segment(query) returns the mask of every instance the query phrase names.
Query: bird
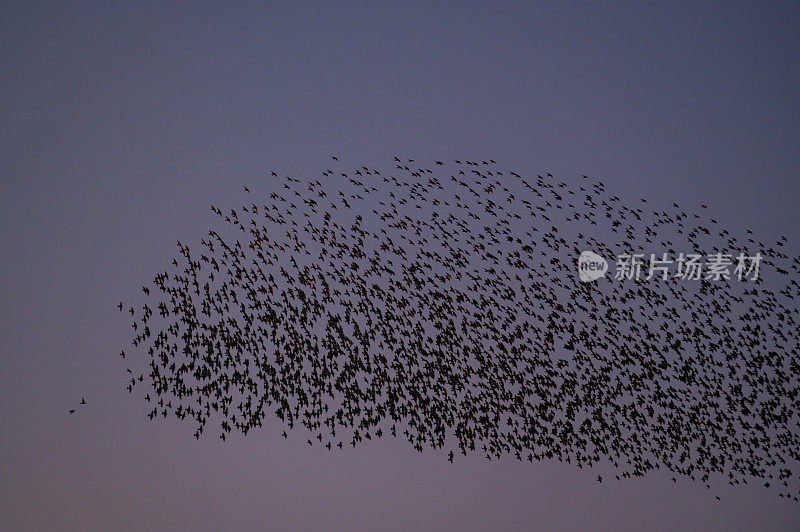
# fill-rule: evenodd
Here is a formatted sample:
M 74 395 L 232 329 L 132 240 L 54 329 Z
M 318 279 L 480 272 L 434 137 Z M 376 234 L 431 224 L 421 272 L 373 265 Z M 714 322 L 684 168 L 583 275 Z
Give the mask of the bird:
M 211 424 L 224 442 L 233 431 L 247 435 L 271 421 L 284 424 L 283 439 L 292 430 L 304 430 L 328 449 L 360 446 L 391 435 L 418 451 L 449 448 L 446 460 L 454 462 L 454 450 L 494 460 L 561 461 L 580 469 L 607 463 L 620 482 L 662 470 L 711 487 L 713 477 L 737 484 L 756 479 L 775 491 L 780 478 L 785 496 L 800 494 L 796 446 L 800 434 L 792 413 L 800 408 L 797 358 L 800 339 L 800 259 L 790 256 L 787 237 L 765 244 L 750 230 L 741 238 L 721 219 L 662 198 L 621 198 L 607 184 L 585 174 L 574 180 L 503 169 L 491 158 L 421 161 L 394 157 L 391 171 L 364 165 L 335 174 L 326 168 L 320 175 L 275 178 L 279 184 L 267 195 L 224 213 L 214 207 L 214 223 L 198 245 L 178 242 L 177 254 L 135 296 L 143 301 L 130 307 L 133 330 L 129 356 L 148 370 L 125 377 L 129 394 L 142 396 L 149 419 L 172 417 L 189 424 L 197 440 Z M 648 250 L 653 245 L 653 262 L 668 252 L 667 270 L 634 280 L 613 274 L 586 284 L 578 278 L 577 256 L 590 249 L 606 258 Z M 762 254 L 767 278 L 738 278 L 736 256 Z M 708 277 L 711 257 L 730 255 L 728 277 Z M 698 279 L 681 278 L 692 254 L 704 258 Z

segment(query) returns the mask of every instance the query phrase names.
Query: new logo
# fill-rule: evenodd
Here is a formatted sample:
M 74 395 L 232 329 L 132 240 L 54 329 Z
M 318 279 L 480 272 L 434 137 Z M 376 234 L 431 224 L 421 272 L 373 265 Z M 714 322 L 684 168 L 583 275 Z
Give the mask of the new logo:
M 583 251 L 578 258 L 578 268 L 579 276 L 582 282 L 589 282 L 594 281 L 604 276 L 608 270 L 608 263 L 604 258 L 591 251 Z

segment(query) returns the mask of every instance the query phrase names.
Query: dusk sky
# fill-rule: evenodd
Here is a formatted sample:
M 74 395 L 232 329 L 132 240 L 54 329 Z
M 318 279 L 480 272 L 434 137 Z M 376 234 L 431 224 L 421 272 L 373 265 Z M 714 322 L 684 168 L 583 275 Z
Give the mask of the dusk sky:
M 356 2 L 332 3 L 26 2 L 0 4 L 0 336 L 0 421 L 0 528 L 7 530 L 167 529 L 478 530 L 800 530 L 800 506 L 757 484 L 709 490 L 661 471 L 621 482 L 595 482 L 596 472 L 557 462 L 488 461 L 476 453 L 451 465 L 441 451 L 418 453 L 405 442 L 385 439 L 334 452 L 306 445 L 302 432 L 283 440 L 281 423 L 269 419 L 262 429 L 222 441 L 212 434 L 196 442 L 191 426 L 172 418 L 151 422 L 144 404 L 129 395 L 119 349 L 130 343 L 130 321 L 116 311 L 117 302 L 131 298 L 176 255 L 176 241 L 198 243 L 215 220 L 208 206 L 240 206 L 243 185 L 263 182 L 273 170 L 283 175 L 319 175 L 337 154 L 343 164 L 392 170 L 394 156 L 419 160 L 490 159 L 525 176 L 549 173 L 570 182 L 591 174 L 626 201 L 648 198 L 653 205 L 702 204 L 733 234 L 750 229 L 770 242 L 786 234 L 790 255 L 798 255 L 800 170 L 800 2 Z M 83 396 L 88 404 L 69 416 Z

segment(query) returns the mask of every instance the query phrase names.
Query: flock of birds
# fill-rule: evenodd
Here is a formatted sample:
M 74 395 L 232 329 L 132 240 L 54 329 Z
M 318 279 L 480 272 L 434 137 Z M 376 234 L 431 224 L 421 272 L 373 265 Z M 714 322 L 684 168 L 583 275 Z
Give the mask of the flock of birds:
M 396 157 L 391 173 L 362 166 L 347 171 L 335 157 L 331 169 L 314 178 L 279 177 L 275 171 L 245 190 L 248 200 L 238 209 L 211 208 L 223 223 L 208 232 L 195 252 L 179 241 L 179 255 L 143 289 L 145 303 L 118 307 L 131 315 L 137 357 L 121 357 L 142 365 L 141 372 L 128 369 L 128 392 L 143 395 L 151 419 L 172 416 L 193 422 L 198 439 L 211 421 L 224 441 L 234 431 L 246 434 L 271 418 L 308 430 L 308 444 L 332 449 L 389 436 L 406 439 L 416 450 L 443 449 L 449 459 L 476 451 L 491 460 L 506 455 L 527 461 L 555 459 L 580 467 L 605 466 L 618 480 L 664 469 L 710 486 L 716 478 L 732 484 L 758 482 L 797 502 L 800 452 L 800 382 L 798 310 L 800 259 L 787 256 L 785 237 L 768 246 L 751 234 L 740 241 L 700 209 L 650 208 L 644 199 L 629 205 L 586 176 L 569 185 L 548 174 L 530 179 L 498 167 L 494 161 L 435 161 L 430 167 Z M 576 258 L 586 249 L 609 258 L 624 253 L 762 253 L 761 276 L 756 280 L 689 281 L 674 279 L 578 281 Z

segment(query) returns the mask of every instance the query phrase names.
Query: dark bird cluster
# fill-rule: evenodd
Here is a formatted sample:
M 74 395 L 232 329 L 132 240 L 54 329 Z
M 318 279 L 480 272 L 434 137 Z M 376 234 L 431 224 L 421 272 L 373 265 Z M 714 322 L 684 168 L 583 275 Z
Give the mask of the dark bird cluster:
M 428 167 L 397 157 L 391 173 L 364 166 L 348 170 L 333 156 L 335 167 L 314 178 L 278 177 L 276 171 L 246 189 L 247 201 L 238 209 L 211 208 L 223 223 L 203 237 L 198 252 L 178 241 L 179 255 L 143 289 L 145 303 L 129 307 L 138 355 L 126 359 L 144 366 L 137 378 L 129 368 L 128 391 L 142 390 L 150 418 L 174 416 L 192 422 L 198 439 L 211 421 L 224 441 L 234 431 L 246 434 L 271 417 L 308 432 L 307 443 L 333 449 L 387 436 L 406 439 L 414 449 L 446 449 L 448 460 L 476 451 L 491 460 L 507 455 L 526 461 L 556 459 L 581 467 L 602 467 L 618 480 L 660 469 L 710 485 L 717 478 L 732 484 L 760 482 L 797 501 L 800 424 L 798 307 L 800 260 L 785 254 L 786 237 L 768 246 L 751 234 L 739 240 L 701 210 L 624 201 L 587 176 L 570 185 L 549 175 L 530 178 L 499 168 L 493 160 L 438 162 Z M 590 284 L 578 281 L 576 259 L 586 249 L 611 259 L 621 253 L 763 254 L 760 278 L 683 281 L 671 275 L 642 280 L 604 278 Z

